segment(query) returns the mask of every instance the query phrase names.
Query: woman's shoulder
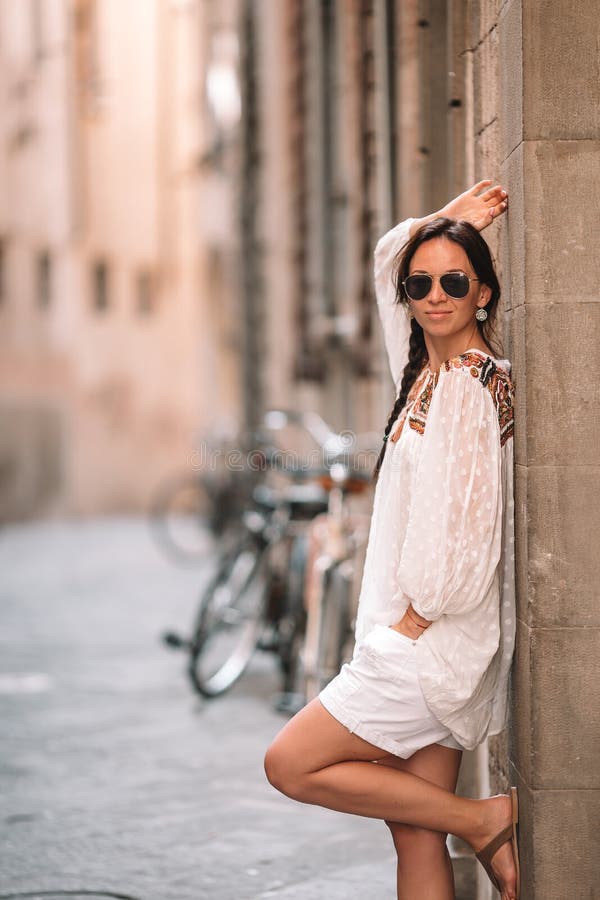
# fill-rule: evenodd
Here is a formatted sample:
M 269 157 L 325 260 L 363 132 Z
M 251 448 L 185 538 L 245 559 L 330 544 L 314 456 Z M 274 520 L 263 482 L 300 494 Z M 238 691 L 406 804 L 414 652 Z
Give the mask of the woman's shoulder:
M 514 392 L 514 385 L 511 376 L 511 362 L 507 359 L 494 357 L 481 348 L 471 348 L 462 353 L 445 360 L 433 374 L 433 380 L 436 385 L 441 374 L 461 372 L 467 373 L 481 382 L 483 386 L 487 385 L 491 379 L 501 380 L 507 388 Z M 427 365 L 426 370 L 431 371 Z
M 444 361 L 436 374 L 435 382 L 441 377 L 470 377 L 476 380 L 483 390 L 483 396 L 488 395 L 496 409 L 500 430 L 501 446 L 514 434 L 514 407 L 515 389 L 511 374 L 511 364 L 509 360 L 497 358 L 478 348 L 471 348 L 463 353 Z

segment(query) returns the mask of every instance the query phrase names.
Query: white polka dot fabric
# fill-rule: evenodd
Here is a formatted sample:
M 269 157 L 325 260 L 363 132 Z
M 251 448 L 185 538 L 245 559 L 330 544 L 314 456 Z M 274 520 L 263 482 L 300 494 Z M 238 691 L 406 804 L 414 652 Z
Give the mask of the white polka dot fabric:
M 429 708 L 463 746 L 473 750 L 487 735 L 498 733 L 506 725 L 508 682 L 515 637 L 513 438 L 509 437 L 501 447 L 498 416 L 491 392 L 463 364 L 446 370 L 442 365 L 433 389 L 423 434 L 405 422 L 397 442 L 389 441 L 375 492 L 373 513 L 362 581 L 356 629 L 357 644 L 377 624 L 391 625 L 401 618 L 408 604 L 433 623 L 416 643 L 420 686 Z M 392 375 L 398 388 L 408 353 L 408 319 L 403 307 L 396 306 L 391 273 L 394 256 L 407 239 L 411 219 L 390 230 L 378 243 L 375 253 L 375 279 L 377 298 Z M 497 366 L 510 374 L 509 360 L 495 360 Z M 469 352 L 487 355 L 472 347 Z

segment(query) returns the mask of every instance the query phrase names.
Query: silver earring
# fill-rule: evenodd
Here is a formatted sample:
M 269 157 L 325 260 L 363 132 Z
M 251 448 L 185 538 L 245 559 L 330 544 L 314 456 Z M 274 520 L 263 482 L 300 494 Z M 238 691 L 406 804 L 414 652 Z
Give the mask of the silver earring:
M 477 312 L 476 312 L 475 316 L 478 321 L 484 321 L 487 319 L 488 315 L 487 311 L 483 308 L 478 308 Z

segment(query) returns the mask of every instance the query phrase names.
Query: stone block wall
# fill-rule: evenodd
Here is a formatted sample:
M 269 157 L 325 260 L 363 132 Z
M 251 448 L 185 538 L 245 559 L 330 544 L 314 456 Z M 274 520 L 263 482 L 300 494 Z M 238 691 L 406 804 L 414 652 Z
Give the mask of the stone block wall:
M 515 455 L 517 602 L 517 645 L 512 684 L 512 719 L 508 735 L 490 741 L 491 790 L 504 790 L 508 782 L 519 785 L 524 899 L 597 897 L 600 868 L 595 825 L 600 820 L 599 767 L 600 710 L 596 676 L 600 634 L 599 565 L 593 544 L 600 523 L 599 418 L 600 259 L 595 246 L 600 224 L 600 209 L 596 188 L 600 174 L 600 105 L 598 101 L 598 45 L 600 33 L 597 5 L 591 2 L 546 4 L 530 0 L 473 2 L 469 52 L 473 54 L 473 111 L 476 178 L 493 171 L 509 189 L 511 206 L 498 241 L 504 293 L 505 342 L 517 388 Z

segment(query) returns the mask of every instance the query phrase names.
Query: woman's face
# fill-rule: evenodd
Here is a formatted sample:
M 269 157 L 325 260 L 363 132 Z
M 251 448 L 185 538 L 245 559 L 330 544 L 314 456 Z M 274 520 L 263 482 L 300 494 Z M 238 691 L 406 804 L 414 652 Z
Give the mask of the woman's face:
M 455 299 L 445 294 L 438 277 L 434 278 L 432 288 L 427 296 L 420 300 L 408 300 L 410 309 L 425 332 L 434 336 L 451 336 L 463 331 L 471 333 L 476 322 L 475 315 L 477 308 L 485 306 L 491 297 L 491 288 L 477 281 L 471 281 L 468 294 L 463 298 Z M 465 251 L 461 246 L 443 237 L 438 237 L 425 242 L 419 246 L 412 258 L 409 269 L 409 274 L 426 273 L 439 276 L 449 272 L 463 271 L 470 278 L 477 277 Z

